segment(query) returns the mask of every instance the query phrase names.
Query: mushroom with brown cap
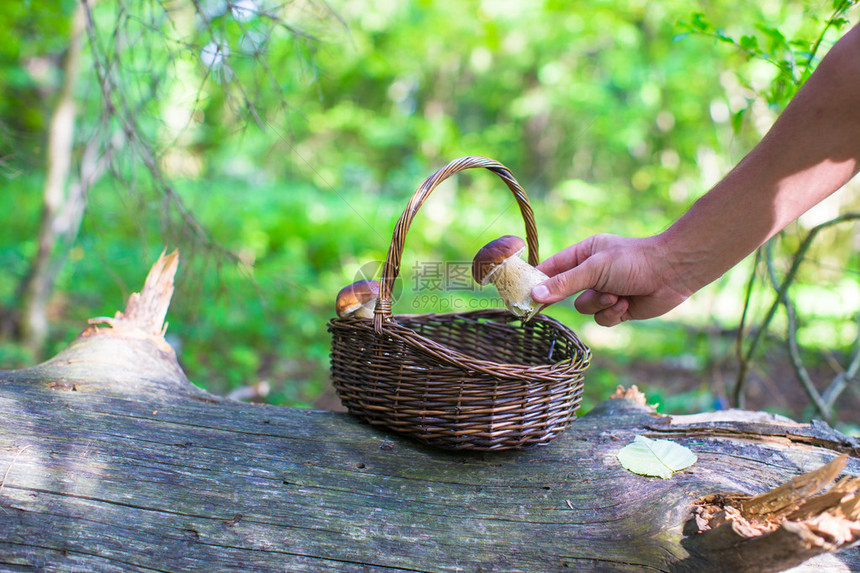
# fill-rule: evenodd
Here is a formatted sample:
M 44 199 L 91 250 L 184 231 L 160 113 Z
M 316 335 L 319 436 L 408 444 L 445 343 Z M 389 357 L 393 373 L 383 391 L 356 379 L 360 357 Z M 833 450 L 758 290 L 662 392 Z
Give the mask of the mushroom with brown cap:
M 336 311 L 339 318 L 373 318 L 374 310 L 379 291 L 379 282 L 369 279 L 362 279 L 345 287 L 338 293 L 336 303 Z
M 472 271 L 474 280 L 483 286 L 490 282 L 494 283 L 499 293 L 510 312 L 526 321 L 530 320 L 542 306 L 531 297 L 531 289 L 550 278 L 519 257 L 527 245 L 522 238 L 511 235 L 505 235 L 489 243 L 480 249 L 473 260 Z

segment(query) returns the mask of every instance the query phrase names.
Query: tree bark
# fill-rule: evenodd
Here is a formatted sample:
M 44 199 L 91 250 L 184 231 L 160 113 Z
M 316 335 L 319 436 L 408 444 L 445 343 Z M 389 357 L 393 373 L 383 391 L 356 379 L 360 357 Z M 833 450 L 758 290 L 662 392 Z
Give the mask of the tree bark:
M 0 567 L 25 570 L 296 571 L 784 571 L 860 571 L 860 553 L 848 548 L 857 540 L 860 480 L 845 479 L 831 486 L 837 475 L 860 476 L 860 444 L 820 423 L 800 424 L 765 413 L 735 411 L 689 416 L 660 416 L 630 392 L 601 403 L 548 446 L 515 452 L 457 453 L 437 450 L 361 423 L 345 414 L 242 403 L 208 394 L 188 381 L 162 335 L 177 259 L 175 253 L 158 261 L 141 293 L 133 295 L 124 313 L 96 320 L 59 355 L 33 368 L 0 373 L 0 542 Z M 698 463 L 666 480 L 635 475 L 621 468 L 614 455 L 637 435 L 671 439 L 695 451 Z

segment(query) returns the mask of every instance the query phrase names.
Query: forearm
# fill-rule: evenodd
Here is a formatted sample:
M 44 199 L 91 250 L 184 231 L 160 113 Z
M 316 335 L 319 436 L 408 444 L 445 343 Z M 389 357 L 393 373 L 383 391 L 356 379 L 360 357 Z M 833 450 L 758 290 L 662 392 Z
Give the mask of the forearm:
M 860 169 L 860 27 L 855 27 L 836 44 L 760 143 L 718 184 L 692 206 L 689 211 L 659 237 L 676 268 L 678 278 L 690 293 L 714 280 L 811 207 L 846 183 Z

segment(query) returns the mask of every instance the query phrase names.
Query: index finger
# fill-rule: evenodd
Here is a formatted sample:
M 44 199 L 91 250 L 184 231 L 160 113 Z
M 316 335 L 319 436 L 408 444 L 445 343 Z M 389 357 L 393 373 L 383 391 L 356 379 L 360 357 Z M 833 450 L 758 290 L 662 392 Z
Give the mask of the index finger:
M 589 240 L 585 240 L 570 246 L 542 261 L 536 268 L 551 277 L 571 269 L 579 265 L 588 258 L 590 251 L 590 245 L 587 244 Z
M 587 261 L 585 263 L 558 273 L 532 289 L 531 295 L 537 302 L 549 304 L 559 301 L 578 292 L 595 287 L 596 279 L 596 268 Z

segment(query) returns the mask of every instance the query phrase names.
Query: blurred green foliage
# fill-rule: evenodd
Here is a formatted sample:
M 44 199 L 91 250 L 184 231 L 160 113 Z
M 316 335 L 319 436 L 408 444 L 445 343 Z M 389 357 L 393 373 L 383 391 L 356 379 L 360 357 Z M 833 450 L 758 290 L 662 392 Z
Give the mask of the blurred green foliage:
M 182 259 L 167 331 L 191 380 L 220 394 L 266 379 L 274 390 L 267 400 L 286 405 L 329 405 L 327 320 L 332 316 L 335 292 L 384 259 L 396 219 L 421 180 L 458 155 L 486 155 L 507 164 L 532 197 L 544 257 L 597 231 L 639 235 L 660 232 L 752 147 L 792 93 L 785 74 L 805 74 L 781 64 L 821 40 L 823 52 L 839 36 L 836 24 L 822 34 L 833 7 L 805 0 L 750 2 L 711 0 L 545 2 L 422 0 L 275 4 L 262 0 L 157 3 L 140 1 L 96 4 L 79 86 L 78 140 L 134 128 L 182 204 L 174 202 L 131 144 L 90 192 L 83 228 L 52 299 L 53 334 L 47 354 L 57 351 L 93 316 L 112 314 L 140 284 L 161 249 L 179 247 Z M 18 286 L 36 249 L 43 179 L 43 147 L 74 2 L 31 2 L 0 7 L 0 20 L 10 40 L 0 48 L 0 119 L 4 192 L 0 194 L 0 306 L 14 311 Z M 738 323 L 747 267 L 741 266 L 664 319 L 606 330 L 574 312 L 571 300 L 547 310 L 580 333 L 595 352 L 595 365 L 587 374 L 586 408 L 607 396 L 616 384 L 649 384 L 649 394 L 673 411 L 717 408 L 727 390 L 707 375 L 732 357 L 730 330 Z M 428 262 L 468 262 L 479 247 L 496 236 L 523 230 L 514 200 L 494 175 L 467 172 L 439 188 L 421 211 L 405 243 L 402 291 L 394 312 L 446 311 L 453 304 L 491 304 L 491 291 L 422 292 L 414 271 Z M 825 239 L 845 255 L 835 263 L 818 253 L 829 274 L 823 285 L 811 269 L 797 297 L 844 295 L 846 304 L 834 313 L 829 305 L 806 326 L 806 342 L 837 353 L 849 350 L 858 326 L 844 318 L 860 308 L 851 233 L 842 229 Z M 0 366 L 10 369 L 33 361 L 9 337 L 0 346 Z M 650 365 L 680 373 L 688 385 L 668 391 Z M 193 233 L 182 213 L 191 213 L 207 234 Z M 120 95 L 112 106 L 105 106 L 106 88 Z

